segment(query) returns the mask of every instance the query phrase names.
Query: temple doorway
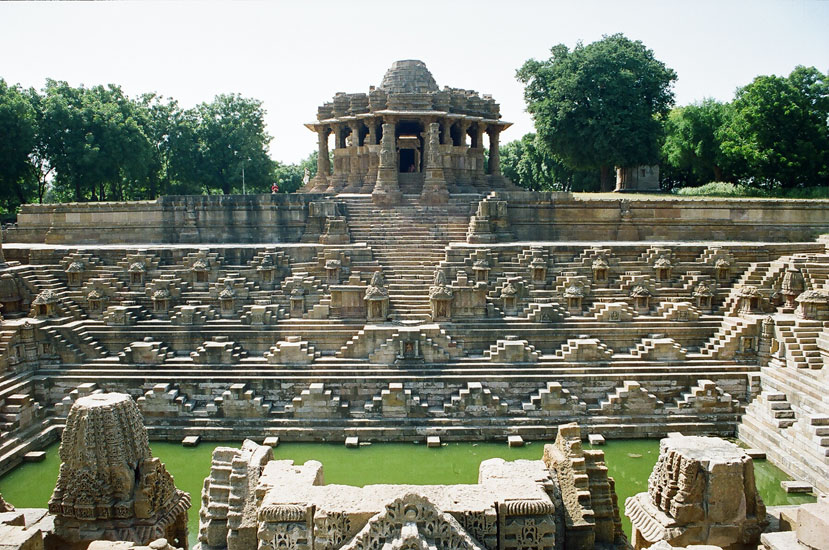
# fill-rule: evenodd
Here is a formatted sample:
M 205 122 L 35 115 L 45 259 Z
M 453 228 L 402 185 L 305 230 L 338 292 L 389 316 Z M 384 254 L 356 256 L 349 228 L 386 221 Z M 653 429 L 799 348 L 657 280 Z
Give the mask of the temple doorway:
M 416 172 L 417 168 L 415 165 L 415 149 L 401 149 L 400 152 L 399 169 L 401 173 Z
M 402 121 L 397 124 L 397 142 L 399 154 L 399 160 L 398 165 L 400 173 L 418 173 L 422 172 L 423 140 L 422 134 L 424 130 L 423 124 L 419 121 L 413 121 Z

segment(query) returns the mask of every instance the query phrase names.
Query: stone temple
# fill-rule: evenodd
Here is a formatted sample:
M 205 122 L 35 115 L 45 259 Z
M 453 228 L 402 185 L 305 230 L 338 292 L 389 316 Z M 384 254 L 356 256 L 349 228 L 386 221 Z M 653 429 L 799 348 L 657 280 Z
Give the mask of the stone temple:
M 123 393 L 133 398 L 150 438 L 177 441 L 196 434 L 207 440 L 370 441 L 534 440 L 554 442 L 541 463 L 481 466 L 480 483 L 450 503 L 442 489 L 380 488 L 359 507 L 362 493 L 325 488 L 318 466 L 284 464 L 252 442 L 241 450 L 215 451 L 214 471 L 202 497 L 201 548 L 385 548 L 378 533 L 396 533 L 388 548 L 600 548 L 626 545 L 615 528 L 620 513 L 602 455 L 580 448 L 581 437 L 736 436 L 797 479 L 829 493 L 829 261 L 829 200 L 733 200 L 622 196 L 615 198 L 519 190 L 500 175 L 498 147 L 504 123 L 494 100 L 471 91 L 439 87 L 422 62 L 400 60 L 368 94 L 337 94 L 307 126 L 319 134 L 319 174 L 298 194 L 167 197 L 140 202 L 24 205 L 15 224 L 4 228 L 0 273 L 0 473 L 61 436 L 72 423 L 72 410 L 98 394 Z M 699 531 L 723 533 L 721 548 L 754 544 L 765 524 L 762 502 L 755 499 L 751 463 L 731 448 L 718 451 L 730 480 L 741 479 L 740 514 L 704 515 L 719 493 L 691 478 L 720 462 L 700 455 L 689 445 L 665 445 L 648 492 L 631 501 L 636 545 L 700 543 Z M 168 487 L 156 513 L 140 518 L 143 531 L 181 538 L 178 514 L 187 502 Z M 142 450 L 125 456 L 165 478 L 163 470 Z M 239 475 L 236 494 L 221 480 L 230 470 Z M 266 493 L 266 481 L 286 489 Z M 327 164 L 332 137 L 334 164 Z
M 318 109 L 317 121 L 306 126 L 318 134 L 319 150 L 317 174 L 311 192 L 370 193 L 377 204 L 395 204 L 400 202 L 402 193 L 418 193 L 425 204 L 446 203 L 450 192 L 481 192 L 504 187 L 507 182 L 500 173 L 499 135 L 512 124 L 500 120 L 499 105 L 488 95 L 480 96 L 477 92 L 446 87 L 441 91 L 423 62 L 415 60 L 396 61 L 385 75 L 379 87 L 370 87 L 369 93 L 339 94 Z M 328 141 L 330 134 L 334 134 L 333 173 L 330 173 Z M 489 163 L 484 160 L 484 133 L 489 138 Z

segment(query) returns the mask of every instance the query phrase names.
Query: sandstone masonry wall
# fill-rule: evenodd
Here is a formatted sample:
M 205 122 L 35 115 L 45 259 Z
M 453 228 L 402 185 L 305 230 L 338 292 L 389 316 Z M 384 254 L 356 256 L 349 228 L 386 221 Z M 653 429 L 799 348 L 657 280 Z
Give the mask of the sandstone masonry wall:
M 194 243 L 299 242 L 305 232 L 309 214 L 309 203 L 324 197 L 313 194 L 261 194 L 249 195 L 167 196 L 151 201 L 49 204 L 39 205 L 31 204 L 23 206 L 18 216 L 18 226 L 4 232 L 4 242 L 17 242 L 58 244 L 163 243 Z
M 737 200 L 657 198 L 632 200 L 626 197 L 607 199 L 580 199 L 568 193 L 506 192 L 492 192 L 479 205 L 477 214 L 470 222 L 468 242 L 553 241 L 582 240 L 611 241 L 669 240 L 748 241 L 801 241 L 810 240 L 829 230 L 829 200 L 741 199 Z

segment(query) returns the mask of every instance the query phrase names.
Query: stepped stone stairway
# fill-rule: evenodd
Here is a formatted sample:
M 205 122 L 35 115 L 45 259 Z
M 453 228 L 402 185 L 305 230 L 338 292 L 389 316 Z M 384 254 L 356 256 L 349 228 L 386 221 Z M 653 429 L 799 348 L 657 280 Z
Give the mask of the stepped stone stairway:
M 0 464 L 62 428 L 65 410 L 82 391 L 124 391 L 139 396 L 153 438 L 173 440 L 194 432 L 213 440 L 275 435 L 291 440 L 340 440 L 344 434 L 359 434 L 361 439 L 416 439 L 433 429 L 450 439 L 502 438 L 507 432 L 544 440 L 562 423 L 576 421 L 610 437 L 662 437 L 668 432 L 732 435 L 750 398 L 774 404 L 761 412 L 776 429 L 808 446 L 811 458 L 827 450 L 829 429 L 814 412 L 829 409 L 811 377 L 820 376 L 829 346 L 827 326 L 776 311 L 778 352 L 781 374 L 771 370 L 760 388 L 757 340 L 763 319 L 772 311 L 735 317 L 740 288 L 752 283 L 770 298 L 793 256 L 809 287 L 826 283 L 828 263 L 818 243 L 732 243 L 726 251 L 699 243 L 465 242 L 469 219 L 482 195 L 452 195 L 445 206 L 425 206 L 411 193 L 396 207 L 376 207 L 368 194 L 343 194 L 319 200 L 315 212 L 333 212 L 349 242 L 327 243 L 322 228 L 336 228 L 325 213 L 308 241 L 236 246 L 147 245 L 141 252 L 131 247 L 37 248 L 31 265 L 12 266 L 25 305 L 1 327 L 0 349 L 14 360 L 0 363 L 0 400 L 28 393 L 45 406 L 45 416 L 25 429 L 14 428 L 15 443 L 0 449 Z M 372 319 L 363 308 L 365 285 L 381 269 L 390 301 L 387 319 Z M 436 323 L 431 318 L 429 292 L 439 269 L 453 293 L 451 316 Z M 60 299 L 55 315 L 34 311 L 35 319 L 19 319 L 31 311 L 27 304 L 43 290 L 52 290 Z M 80 280 L 67 274 L 67 258 L 85 263 Z M 637 285 L 649 289 L 650 304 L 638 304 L 631 294 Z M 153 295 L 159 288 L 171 290 L 170 303 L 159 309 Z M 87 296 L 95 288 L 109 300 L 94 311 Z M 710 305 L 700 305 L 694 291 L 711 284 Z M 393 385 L 406 403 L 405 407 L 381 395 Z M 713 270 L 717 259 L 729 257 L 728 277 Z M 144 263 L 143 277 L 137 283 L 129 269 L 137 260 Z M 565 293 L 574 287 L 582 300 L 574 306 Z M 670 273 L 657 272 L 656 263 L 670 261 Z M 233 296 L 230 309 L 219 296 L 225 290 Z M 266 279 L 262 274 L 265 256 L 273 270 Z M 607 269 L 603 277 L 595 277 L 594 263 Z M 216 415 L 234 419 L 215 423 Z
M 403 205 L 381 208 L 372 203 L 370 195 L 351 195 L 339 198 L 346 204 L 346 215 L 353 242 L 366 242 L 383 270 L 389 292 L 389 307 L 392 320 L 418 322 L 428 321 L 430 317 L 429 290 L 434 278 L 434 268 L 445 256 L 444 249 L 449 242 L 465 241 L 471 209 L 478 199 L 475 195 L 453 196 L 445 207 L 437 208 L 420 205 L 416 195 L 404 195 Z

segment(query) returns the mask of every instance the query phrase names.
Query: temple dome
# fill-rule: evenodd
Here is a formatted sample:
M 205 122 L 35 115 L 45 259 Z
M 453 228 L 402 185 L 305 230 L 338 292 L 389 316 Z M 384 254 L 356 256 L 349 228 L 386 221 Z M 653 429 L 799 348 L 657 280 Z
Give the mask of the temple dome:
M 419 60 L 401 60 L 393 63 L 390 69 L 384 75 L 380 88 L 391 94 L 402 93 L 420 93 L 437 92 L 439 89 L 435 80 L 423 62 Z

